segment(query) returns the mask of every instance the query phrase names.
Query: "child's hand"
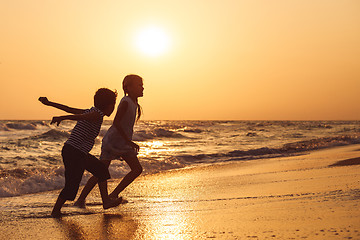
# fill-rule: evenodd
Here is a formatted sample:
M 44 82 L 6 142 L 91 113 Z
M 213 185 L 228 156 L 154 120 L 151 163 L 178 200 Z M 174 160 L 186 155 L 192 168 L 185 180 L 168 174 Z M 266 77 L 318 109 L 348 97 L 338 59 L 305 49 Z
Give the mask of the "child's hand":
M 130 145 L 136 152 L 137 153 L 138 153 L 140 148 L 139 145 L 135 144 L 137 143 L 131 142 L 130 141 Z
M 57 126 L 60 126 L 58 125 L 62 122 L 61 121 L 65 120 L 61 117 L 53 117 L 51 123 L 49 124 L 57 123 Z
M 39 99 L 38 100 L 45 105 L 49 105 L 49 101 L 48 101 L 47 97 L 39 97 Z

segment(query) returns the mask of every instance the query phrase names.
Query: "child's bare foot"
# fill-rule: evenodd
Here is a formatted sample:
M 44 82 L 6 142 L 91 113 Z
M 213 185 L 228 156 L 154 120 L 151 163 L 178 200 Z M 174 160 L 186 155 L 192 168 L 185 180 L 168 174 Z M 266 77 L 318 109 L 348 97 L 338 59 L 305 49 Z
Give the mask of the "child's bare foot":
M 114 199 L 113 198 L 109 198 L 106 202 L 103 202 L 103 209 L 108 209 L 110 208 L 119 206 L 122 202 L 122 198 L 118 198 Z
M 117 194 L 115 194 L 111 193 L 110 195 L 109 193 L 109 198 L 115 199 L 119 198 Z
M 86 208 L 86 204 L 85 201 L 78 200 L 74 203 L 74 207 L 75 206 L 79 208 Z
M 121 198 L 122 200 L 121 204 L 125 204 L 128 203 L 128 200 L 124 199 L 125 198 L 120 197 L 110 194 L 109 193 L 109 198 L 114 199 Z
M 62 216 L 61 212 L 59 211 L 60 212 L 56 212 L 52 211 L 51 216 L 51 217 L 56 218 L 61 218 Z

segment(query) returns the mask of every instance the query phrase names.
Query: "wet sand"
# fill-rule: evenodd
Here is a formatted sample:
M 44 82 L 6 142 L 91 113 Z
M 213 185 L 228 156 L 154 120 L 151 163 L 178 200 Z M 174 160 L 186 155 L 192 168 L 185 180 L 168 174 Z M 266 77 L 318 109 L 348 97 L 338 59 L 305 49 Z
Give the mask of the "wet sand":
M 141 177 L 129 187 L 123 195 L 129 202 L 117 208 L 105 211 L 101 209 L 100 199 L 97 188 L 89 198 L 87 209 L 83 210 L 72 207 L 70 201 L 63 209 L 64 217 L 57 220 L 48 216 L 59 191 L 0 199 L 0 239 L 360 239 L 360 145 L 353 145 L 314 152 L 305 155 L 282 158 L 262 159 L 243 162 L 227 163 L 176 170 Z M 114 180 L 108 187 L 113 188 L 118 180 Z

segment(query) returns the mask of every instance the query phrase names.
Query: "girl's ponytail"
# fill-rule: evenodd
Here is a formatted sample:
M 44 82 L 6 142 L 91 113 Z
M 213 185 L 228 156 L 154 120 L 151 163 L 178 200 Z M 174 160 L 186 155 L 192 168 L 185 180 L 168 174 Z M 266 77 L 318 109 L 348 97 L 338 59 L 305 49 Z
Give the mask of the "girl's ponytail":
M 137 109 L 137 116 L 136 121 L 140 121 L 139 120 L 142 114 L 142 108 L 138 102 L 137 104 L 138 108 Z

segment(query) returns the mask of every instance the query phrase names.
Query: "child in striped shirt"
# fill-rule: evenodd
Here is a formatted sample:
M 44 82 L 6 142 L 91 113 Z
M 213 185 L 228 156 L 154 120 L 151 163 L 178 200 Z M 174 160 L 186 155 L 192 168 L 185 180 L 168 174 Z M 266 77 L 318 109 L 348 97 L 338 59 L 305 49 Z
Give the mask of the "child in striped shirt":
M 46 97 L 40 97 L 39 99 L 44 105 L 51 106 L 72 114 L 72 115 L 53 117 L 51 124 L 55 123 L 58 125 L 64 120 L 73 120 L 78 122 L 73 129 L 69 138 L 65 143 L 62 152 L 62 156 L 65 168 L 65 186 L 60 193 L 52 211 L 51 216 L 57 218 L 61 217 L 61 208 L 67 200 L 74 200 L 78 190 L 84 170 L 87 170 L 99 179 L 98 183 L 103 203 L 103 208 L 106 209 L 117 206 L 122 202 L 121 198 L 110 198 L 108 194 L 107 185 L 107 181 L 110 177 L 109 171 L 105 165 L 94 156 L 89 153 L 92 148 L 100 130 L 104 115 L 110 116 L 114 109 L 117 93 L 105 88 L 101 88 L 96 93 L 94 97 L 94 107 L 87 109 L 82 109 L 72 108 L 64 105 L 49 101 Z

